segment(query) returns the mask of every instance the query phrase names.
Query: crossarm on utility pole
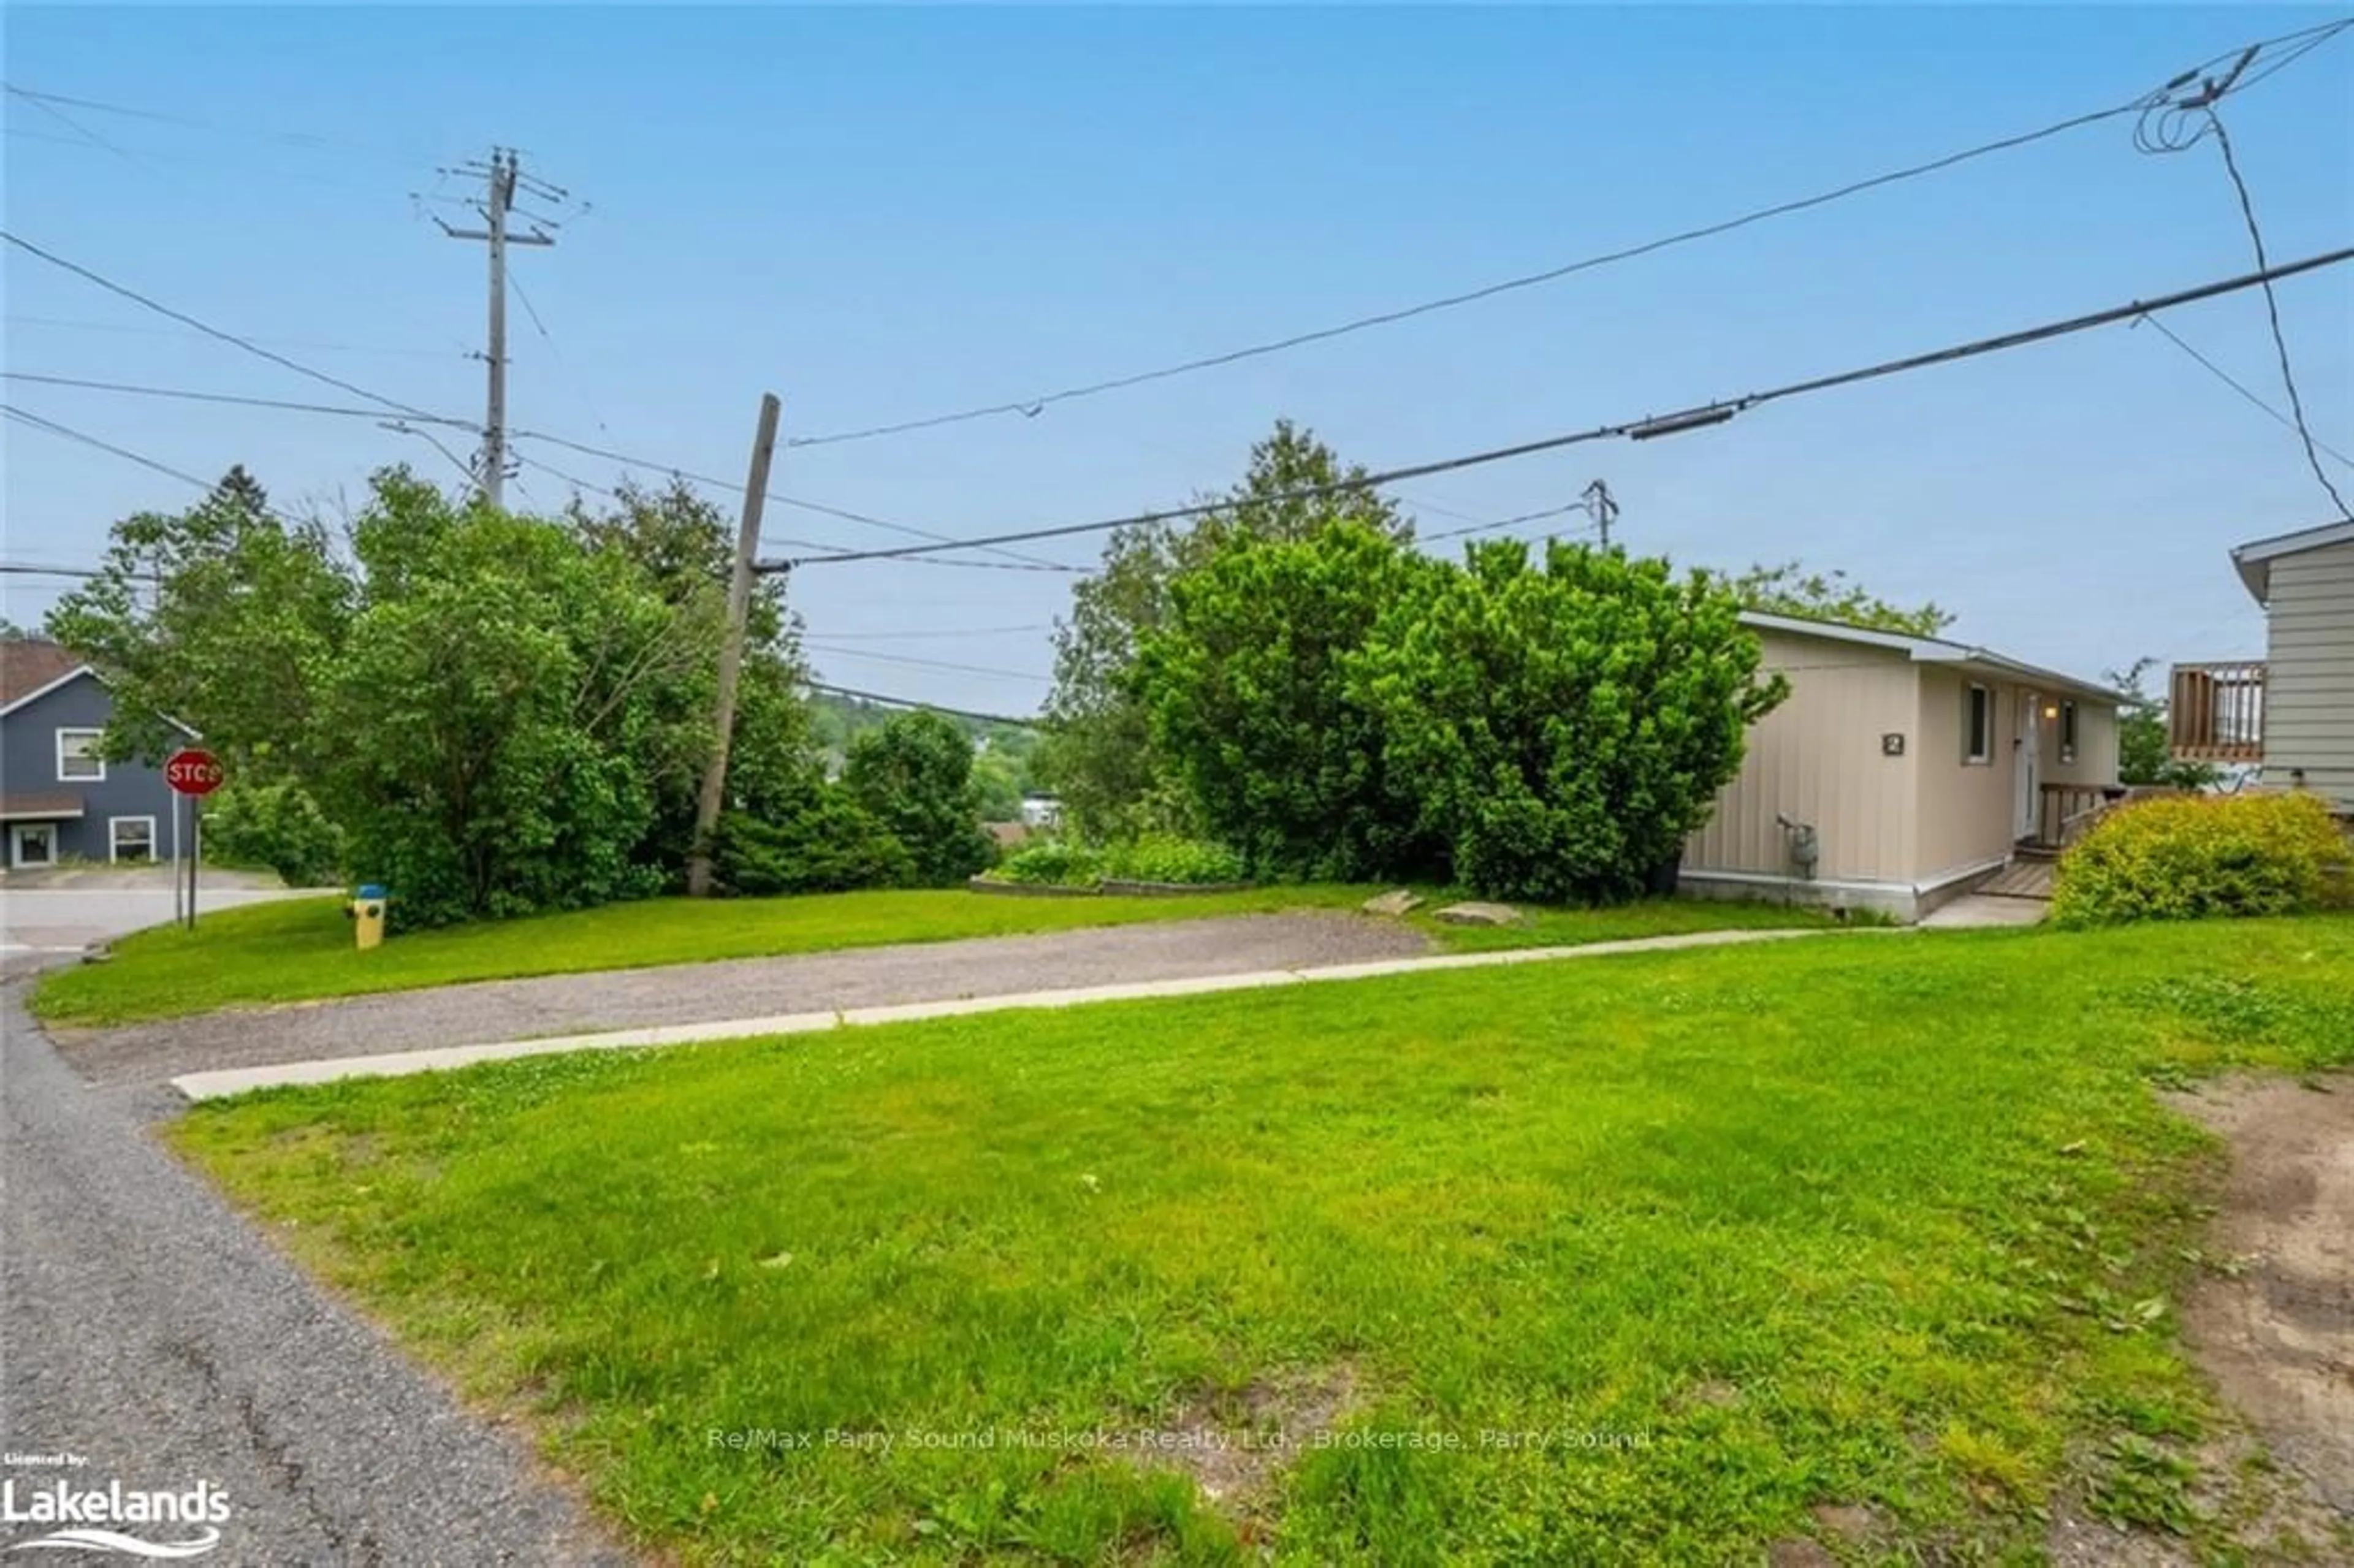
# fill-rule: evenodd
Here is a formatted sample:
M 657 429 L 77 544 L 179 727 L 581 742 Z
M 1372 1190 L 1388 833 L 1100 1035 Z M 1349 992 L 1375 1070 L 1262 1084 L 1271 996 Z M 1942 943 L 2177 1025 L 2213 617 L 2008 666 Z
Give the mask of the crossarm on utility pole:
M 712 748 L 701 783 L 687 874 L 688 895 L 707 896 L 711 888 L 711 851 L 723 806 L 759 531 L 780 415 L 780 400 L 773 394 L 763 394 L 751 458 L 729 588 L 726 626 L 717 671 Z

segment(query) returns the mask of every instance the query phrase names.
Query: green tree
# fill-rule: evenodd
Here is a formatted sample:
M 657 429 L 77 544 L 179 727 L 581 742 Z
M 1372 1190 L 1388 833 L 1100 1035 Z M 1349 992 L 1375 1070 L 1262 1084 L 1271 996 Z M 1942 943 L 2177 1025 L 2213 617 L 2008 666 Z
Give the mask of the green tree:
M 476 503 L 461 510 L 430 487 L 399 471 L 377 476 L 370 503 L 352 530 L 361 589 L 339 659 L 319 673 L 311 747 L 321 800 L 347 830 L 353 871 L 393 888 L 395 916 L 409 926 L 590 905 L 657 891 L 663 876 L 639 853 L 657 818 L 657 779 L 707 746 L 706 696 L 716 658 L 717 619 L 667 601 L 655 582 L 620 553 L 589 546 L 567 524 L 509 516 Z
M 1449 847 L 1456 877 L 1486 895 L 1556 902 L 1607 900 L 1635 895 L 1708 817 L 1715 792 L 1739 771 L 1748 726 L 1787 695 L 1780 677 L 1760 681 L 1760 644 L 1739 622 L 1740 599 L 1703 572 L 1675 578 L 1666 563 L 1552 540 L 1533 564 L 1526 544 L 1499 540 L 1471 546 L 1464 565 L 1427 577 L 1419 594 L 1393 595 L 1352 669 L 1351 696 L 1373 715 L 1395 785 L 1417 802 L 1421 830 Z
M 1932 601 L 1914 608 L 1900 607 L 1870 593 L 1840 570 L 1810 574 L 1796 560 L 1770 567 L 1760 565 L 1722 580 L 1745 609 L 1804 619 L 1826 620 L 1922 637 L 1935 637 L 1953 623 L 1955 617 Z
M 164 712 L 196 726 L 228 759 L 239 792 L 230 821 L 315 865 L 324 826 L 355 874 L 393 886 L 395 918 L 407 927 L 588 904 L 653 891 L 677 876 L 686 846 L 694 787 L 711 743 L 709 721 L 723 608 L 724 524 L 686 493 L 623 493 L 615 512 L 538 521 L 459 503 L 398 468 L 375 475 L 366 502 L 342 538 L 280 518 L 241 472 L 183 515 L 142 514 L 117 524 L 101 573 L 58 607 L 52 631 L 106 671 L 117 692 L 118 747 L 156 749 L 141 715 Z M 739 812 L 794 810 L 811 770 L 790 623 L 780 601 L 764 595 L 739 709 L 730 800 Z
M 1393 778 L 1378 715 L 1355 700 L 1349 688 L 1351 665 L 1387 606 L 1423 601 L 1430 580 L 1446 569 L 1381 528 L 1346 520 L 1285 538 L 1230 535 L 1203 562 L 1172 579 L 1165 617 L 1140 635 L 1129 691 L 1149 723 L 1150 740 L 1207 833 L 1239 850 L 1256 874 L 1345 880 L 1427 870 L 1437 860 L 1437 845 L 1419 831 L 1418 811 Z
M 2197 790 L 2211 788 L 2226 777 L 2222 768 L 2211 763 L 2177 760 L 2172 756 L 2167 700 L 2147 689 L 2152 672 L 2159 662 L 2145 655 L 2123 671 L 2107 671 L 2105 678 L 2111 688 L 2130 699 L 2118 709 L 2119 780 L 2126 785 L 2150 786 Z
M 1401 541 L 1411 538 L 1411 524 L 1387 500 L 1373 490 L 1342 490 L 1304 500 L 1278 500 L 1278 495 L 1363 476 L 1363 468 L 1347 465 L 1308 430 L 1280 420 L 1270 436 L 1253 446 L 1246 478 L 1203 516 L 1184 523 L 1146 517 L 1110 535 L 1098 571 L 1075 585 L 1072 610 L 1057 626 L 1055 685 L 1046 706 L 1048 732 L 1036 758 L 1039 778 L 1059 793 L 1067 821 L 1097 837 L 1125 837 L 1150 827 L 1186 827 L 1182 805 L 1164 787 L 1166 768 L 1153 748 L 1151 727 L 1129 684 L 1140 639 L 1167 619 L 1172 578 L 1206 560 L 1230 536 L 1297 541 L 1339 522 L 1353 521 Z
M 973 751 L 970 737 L 949 719 L 929 710 L 900 714 L 852 740 L 842 779 L 850 795 L 886 828 L 906 850 L 918 884 L 943 886 L 962 881 L 989 865 L 994 848 L 981 827 L 971 779 Z
M 975 757 L 972 777 L 977 807 L 983 821 L 1020 821 L 1023 794 L 1020 774 L 1015 767 L 998 748 L 994 747 Z
M 729 758 L 726 810 L 758 816 L 799 816 L 804 809 L 809 762 L 814 740 L 810 704 L 799 694 L 805 669 L 799 645 L 800 627 L 786 600 L 782 577 L 758 578 L 747 611 L 746 641 Z M 588 548 L 610 556 L 647 579 L 681 624 L 716 649 L 733 565 L 737 527 L 719 508 L 681 481 L 652 492 L 623 481 L 606 507 L 593 509 L 576 499 L 566 517 Z M 663 732 L 669 746 L 643 750 L 639 758 L 656 800 L 654 822 L 635 858 L 673 878 L 691 849 L 697 797 L 708 747 L 707 730 L 688 726 Z M 710 711 L 716 664 L 696 663 L 669 696 L 685 711 Z
M 316 522 L 287 522 L 270 509 L 265 493 L 242 468 L 233 468 L 205 500 L 180 514 L 141 513 L 116 524 L 96 576 L 61 598 L 46 620 L 49 635 L 106 672 L 115 699 L 107 746 L 115 756 L 157 760 L 183 738 L 163 715 L 196 727 L 240 780 L 263 781 L 286 775 L 288 758 L 314 724 L 315 671 L 337 656 L 352 610 L 355 588 L 326 529 Z

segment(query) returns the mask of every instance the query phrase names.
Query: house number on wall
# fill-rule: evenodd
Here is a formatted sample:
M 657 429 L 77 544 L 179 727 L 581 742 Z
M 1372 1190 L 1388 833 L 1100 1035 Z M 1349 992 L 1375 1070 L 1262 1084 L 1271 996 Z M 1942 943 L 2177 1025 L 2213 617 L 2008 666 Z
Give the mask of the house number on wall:
M 1904 754 L 1905 737 L 1902 732 L 1887 732 L 1882 736 L 1882 747 L 1883 755 L 1889 757 L 1900 757 Z

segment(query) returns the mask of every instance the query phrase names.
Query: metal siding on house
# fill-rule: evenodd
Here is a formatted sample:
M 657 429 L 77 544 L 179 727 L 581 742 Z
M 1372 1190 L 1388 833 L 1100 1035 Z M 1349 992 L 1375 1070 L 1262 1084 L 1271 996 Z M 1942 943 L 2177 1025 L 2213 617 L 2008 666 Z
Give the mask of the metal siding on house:
M 111 697 L 97 678 L 86 674 L 0 717 L 0 797 L 75 795 L 83 801 L 83 817 L 57 824 L 59 853 L 101 862 L 109 859 L 109 819 L 115 816 L 154 817 L 156 855 L 168 860 L 173 854 L 172 793 L 158 769 L 143 764 L 109 761 L 103 782 L 58 780 L 56 734 L 59 728 L 103 728 L 111 712 Z M 0 842 L 0 861 L 5 861 L 6 844 Z
M 1821 848 L 1816 880 L 1910 882 L 1915 768 L 1921 752 L 1915 730 L 1916 675 L 1905 653 L 1832 639 L 1761 630 L 1764 669 L 1785 673 L 1792 685 L 1789 699 L 1750 728 L 1742 772 L 1719 793 L 1711 821 L 1688 841 L 1682 863 L 1687 872 L 1786 875 L 1794 873 L 1777 812 L 1816 826 Z M 1907 737 L 1903 756 L 1885 756 L 1882 737 L 1893 732 Z
M 2013 847 L 2014 776 L 2018 713 L 2025 691 L 2009 683 L 1931 666 L 1920 670 L 1917 728 L 1923 739 L 1919 761 L 1916 812 L 1919 828 L 1913 863 L 1900 874 L 1922 884 L 2007 856 Z M 1965 761 L 1966 691 L 1973 683 L 1987 686 L 1992 694 L 1991 759 L 1984 764 Z
M 2264 721 L 2264 782 L 2284 787 L 2296 782 L 2292 771 L 2302 769 L 2304 785 L 2354 807 L 2354 541 L 2281 556 L 2269 562 L 2268 643 Z

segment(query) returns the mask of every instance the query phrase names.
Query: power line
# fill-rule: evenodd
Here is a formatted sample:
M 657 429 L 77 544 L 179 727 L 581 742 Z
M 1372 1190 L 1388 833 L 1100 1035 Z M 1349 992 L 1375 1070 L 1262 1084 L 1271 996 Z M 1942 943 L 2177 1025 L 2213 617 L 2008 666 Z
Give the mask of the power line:
M 2253 406 L 2291 431 L 2302 433 L 2296 421 L 2245 385 L 2175 332 L 2155 318 L 2143 318 L 2134 323 L 2135 328 L 2147 323 L 2155 328 L 2190 358 Z M 2354 469 L 2354 460 L 2315 437 L 2312 442 L 2318 450 L 2350 469 Z
M 438 358 L 461 358 L 466 356 L 455 349 L 434 350 L 292 338 L 253 337 L 255 343 L 319 352 Z M 0 318 L 10 325 L 166 337 L 199 337 L 207 334 L 122 323 L 86 322 L 11 313 Z
M 440 418 L 380 395 L 348 381 L 317 370 L 262 346 L 249 339 L 216 327 L 194 316 L 176 310 L 2 228 L 0 238 L 36 257 L 155 313 L 310 379 L 378 404 L 411 418 L 435 419 Z
M 56 106 L 119 116 L 323 151 L 345 150 L 365 153 L 406 164 L 428 160 L 420 155 L 376 145 L 304 132 L 271 131 L 228 125 L 185 115 L 44 91 L 8 83 L 0 83 L 6 93 L 39 106 Z
M 1416 542 L 1426 544 L 1482 533 L 1497 531 L 1525 524 L 1550 519 L 1574 513 L 1592 513 L 1588 503 L 1582 501 L 1490 522 L 1481 523 L 1417 536 Z M 1590 524 L 1573 533 L 1589 532 L 1596 524 Z
M 2165 103 L 2168 94 L 2211 66 L 2283 44 L 2302 43 L 2302 47 L 2262 73 L 2266 76 L 2354 24 L 2349 17 L 2223 52 L 2159 89 L 2124 102 L 1802 197 L 1755 209 L 1734 217 L 1464 291 L 1227 351 L 1032 397 L 861 429 L 791 439 L 787 446 L 808 447 L 868 440 L 1005 415 L 1034 418 L 1048 406 L 1097 396 L 1263 356 L 1490 299 L 1827 205 L 1887 185 L 1910 181 L 1995 154 L 2025 146 L 2124 115 L 2147 115 Z M 2261 77 L 2235 86 L 2242 91 Z
M 1044 724 L 1037 717 L 1025 718 L 969 710 L 838 685 L 805 678 L 801 683 L 809 690 L 904 709 L 936 712 L 951 716 L 1032 730 L 1044 729 Z
M 38 429 L 102 451 L 207 491 L 214 488 L 212 482 L 178 469 L 14 406 L 0 402 L 0 413 Z
M 2277 360 L 2293 421 L 2314 476 L 2343 517 L 2354 518 L 2354 514 L 2320 462 L 2317 443 L 2308 424 L 2285 339 L 2272 280 L 2264 278 L 2262 291 Z M 2209 93 L 2207 113 L 2226 171 L 2235 191 L 2259 270 L 2269 268 L 2266 249 L 2249 189 L 2241 173 L 2227 128 L 2211 105 L 2221 92 Z
M 1801 381 L 1661 416 L 1613 424 L 1319 484 L 1257 499 L 1267 503 L 1312 499 L 1528 456 L 1605 439 L 1645 440 L 1723 423 L 1751 408 L 1810 394 L 2041 342 L 2238 291 L 2354 259 L 2352 247 L 2277 267 L 1965 344 Z M 763 571 L 790 570 L 811 566 L 917 556 L 944 548 L 990 546 L 1104 532 L 1134 524 L 1198 517 L 1233 504 L 1220 501 L 1129 516 L 1018 531 L 943 545 L 918 545 L 761 563 Z
M 480 431 L 480 423 L 429 413 L 313 368 L 169 306 L 2 228 L 0 238 L 35 256 L 162 315 L 318 382 L 363 397 L 417 422 Z M 726 490 L 730 482 L 545 433 L 513 430 L 507 440 L 534 440 L 652 471 L 664 471 Z M 949 535 L 822 503 L 770 493 L 769 499 L 803 510 L 923 538 L 946 539 Z M 227 403 L 255 402 L 234 395 L 135 387 L 132 385 L 89 383 L 91 389 Z M 288 403 L 288 409 L 350 416 L 366 411 Z M 1000 552 L 1044 569 L 1075 569 L 1011 552 Z M 77 385 L 63 378 L 52 378 L 58 385 Z
M 819 640 L 804 639 L 804 646 L 834 655 L 914 667 L 932 669 L 988 678 L 1017 680 L 1039 683 L 1051 683 L 1047 677 L 1030 673 L 926 659 L 918 657 L 874 652 L 832 647 Z
M 118 394 L 363 418 L 378 421 L 385 419 L 384 408 L 328 405 L 193 389 L 166 387 L 73 377 L 0 368 L 0 379 Z M 479 431 L 479 424 L 457 418 L 419 414 L 407 417 L 410 422 Z
M 1025 625 L 952 629 L 934 629 L 897 631 L 842 632 L 828 634 L 824 641 L 832 644 L 850 641 L 887 641 L 943 639 L 1046 632 L 1055 629 L 1050 622 Z
M 670 464 L 538 431 L 516 430 L 509 433 L 510 441 L 538 441 L 633 468 L 727 489 L 734 482 Z M 933 541 L 952 543 L 954 535 L 769 491 L 767 498 L 779 503 L 811 513 Z M 1084 571 L 1088 569 L 1013 552 L 996 552 L 1032 569 Z M 943 563 L 974 567 L 991 564 L 978 562 Z

